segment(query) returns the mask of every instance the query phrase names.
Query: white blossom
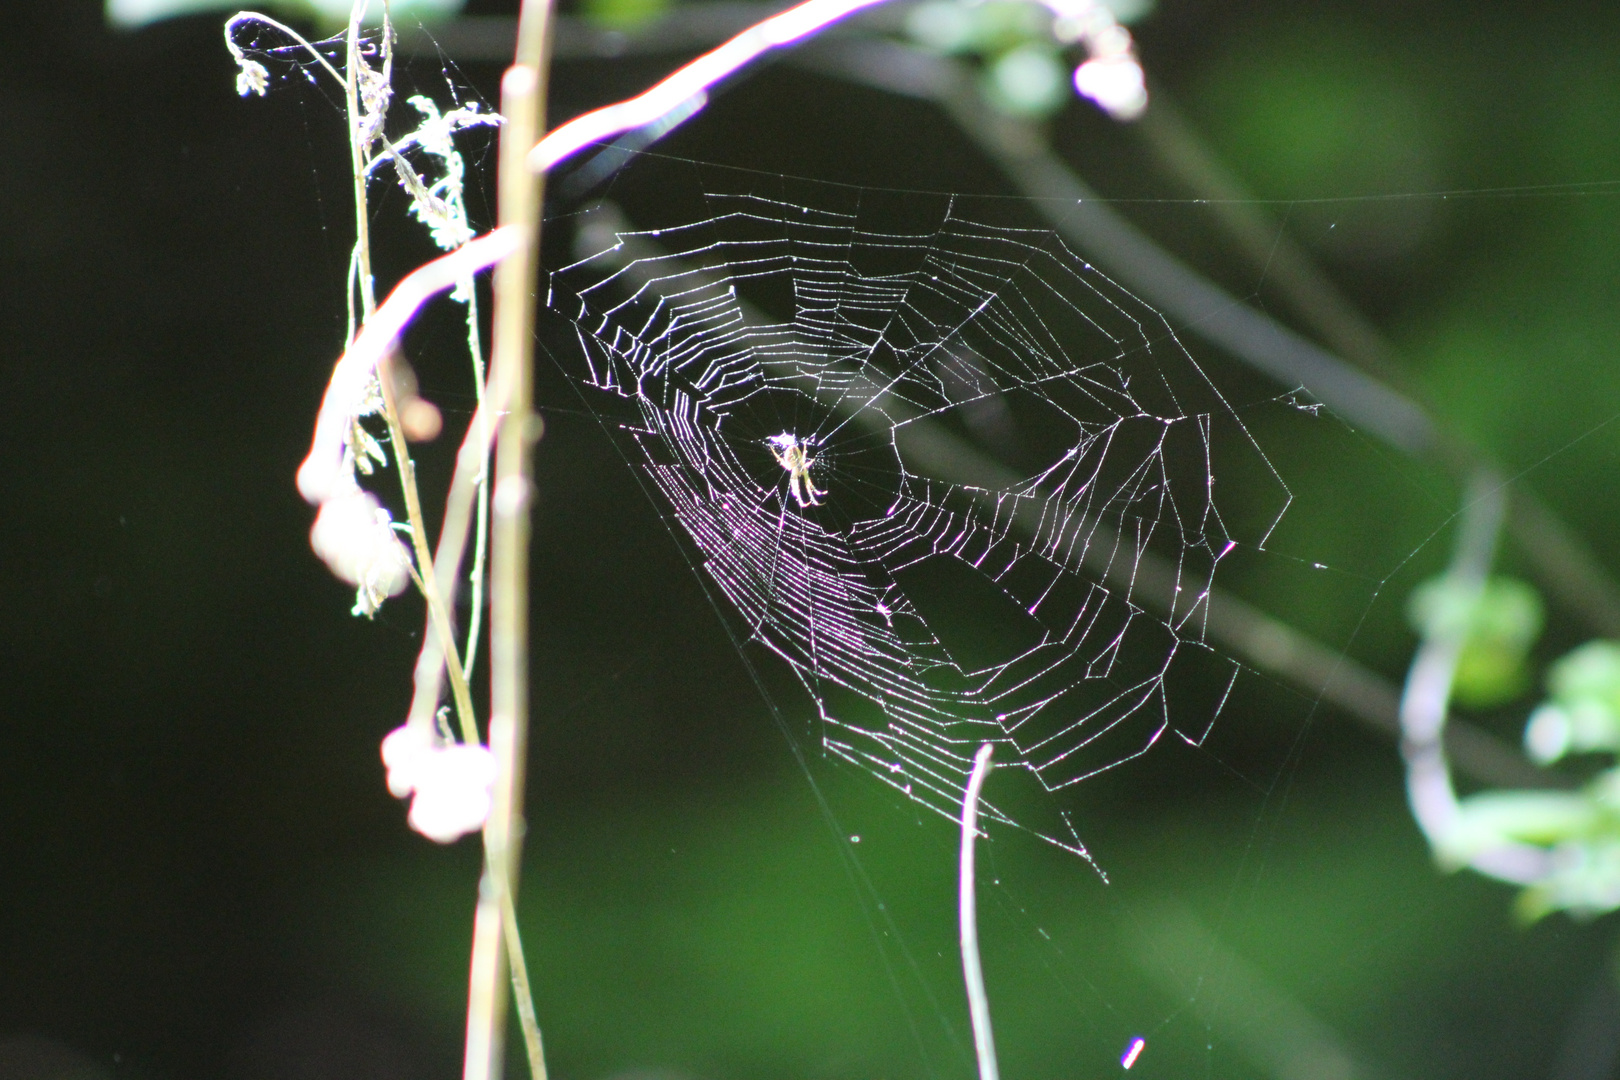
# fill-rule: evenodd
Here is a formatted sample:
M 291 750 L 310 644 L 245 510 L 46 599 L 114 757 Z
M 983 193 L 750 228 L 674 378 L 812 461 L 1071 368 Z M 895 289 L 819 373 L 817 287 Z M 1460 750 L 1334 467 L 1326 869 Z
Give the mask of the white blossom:
M 389 733 L 381 743 L 381 757 L 388 771 L 386 783 L 391 794 L 397 798 L 406 798 L 415 788 L 421 764 L 439 745 L 434 733 L 428 726 L 420 724 L 406 724 Z
M 413 829 L 439 843 L 448 843 L 482 828 L 492 809 L 496 763 L 492 753 L 483 746 L 460 744 L 442 745 L 430 729 L 422 725 L 405 725 L 390 733 L 382 743 L 382 757 L 388 769 L 388 788 L 397 797 L 413 796 L 408 821 Z
M 396 535 L 389 514 L 370 493 L 351 482 L 348 486 L 322 503 L 310 535 L 312 548 L 338 578 L 357 587 L 355 613 L 371 616 L 385 599 L 403 591 L 410 579 L 409 556 Z
M 1148 100 L 1142 68 L 1134 56 L 1124 52 L 1094 57 L 1079 66 L 1074 75 L 1074 84 L 1080 94 L 1094 102 L 1116 119 L 1127 120 L 1134 119 L 1144 111 Z
M 236 80 L 236 90 L 240 96 L 247 96 L 251 93 L 263 97 L 268 89 L 269 77 L 267 69 L 258 62 L 241 57 L 238 62 L 238 74 Z

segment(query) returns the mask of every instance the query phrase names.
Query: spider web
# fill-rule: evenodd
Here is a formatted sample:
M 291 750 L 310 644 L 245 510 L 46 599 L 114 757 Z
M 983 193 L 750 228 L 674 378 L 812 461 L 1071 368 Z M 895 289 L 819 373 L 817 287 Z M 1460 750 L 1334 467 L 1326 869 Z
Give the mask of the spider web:
M 778 177 L 771 194 L 705 189 L 702 220 L 637 232 L 611 205 L 593 208 L 576 223 L 576 262 L 552 273 L 545 304 L 572 326 L 584 356 L 583 383 L 621 408 L 607 411 L 742 625 L 742 633 L 788 662 L 816 707 L 824 752 L 867 771 L 922 806 L 956 820 L 976 748 L 995 742 L 997 764 L 1023 769 L 1053 793 L 1142 756 L 1168 733 L 1197 747 L 1211 733 L 1240 668 L 1203 641 L 1208 592 L 1218 565 L 1238 544 L 1215 501 L 1214 461 L 1237 453 L 1257 460 L 1276 493 L 1256 546 L 1280 518 L 1288 492 L 1236 412 L 1159 314 L 1095 269 L 1051 232 L 1008 221 L 1005 203 L 812 185 L 788 198 Z M 1049 817 L 986 806 L 986 816 L 1085 855 L 1064 812 Z M 801 477 L 781 448 L 802 447 Z

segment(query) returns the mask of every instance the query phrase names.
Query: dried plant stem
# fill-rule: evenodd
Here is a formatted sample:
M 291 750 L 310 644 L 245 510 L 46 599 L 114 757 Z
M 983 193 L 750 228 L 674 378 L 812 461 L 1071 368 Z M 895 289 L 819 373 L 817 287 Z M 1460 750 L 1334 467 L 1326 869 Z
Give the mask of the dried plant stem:
M 520 223 L 535 242 L 522 246 L 497 275 L 495 374 L 486 383 L 475 298 L 468 287 L 468 342 L 473 361 L 479 408 L 462 446 L 436 554 L 430 554 L 418 485 L 394 394 L 387 354 L 374 359 L 389 433 L 406 506 L 414 559 L 411 574 L 429 609 L 411 719 L 426 720 L 436 706 L 446 671 L 465 743 L 480 742 L 468 684 L 449 613 L 475 498 L 478 524 L 471 575 L 474 610 L 465 647 L 470 666 L 479 633 L 483 569 L 489 533 L 486 488 L 493 413 L 504 413 L 502 459 L 522 483 L 506 490 L 527 492 L 527 448 L 532 439 L 529 392 L 532 346 L 532 292 L 536 275 L 540 182 L 529 175 L 522 157 L 536 140 L 543 110 L 543 61 L 548 5 L 525 3 L 527 52 L 521 47 L 503 106 L 519 121 L 514 139 L 503 139 L 502 223 Z M 491 748 L 500 764 L 495 809 L 485 833 L 486 862 L 474 930 L 466 1076 L 499 1077 L 503 1023 L 503 960 L 508 964 L 533 1078 L 546 1078 L 542 1047 L 517 925 L 513 884 L 520 838 L 526 689 L 526 497 L 519 497 L 496 535 L 497 569 L 504 567 L 496 592 Z M 256 13 L 242 12 L 226 23 L 226 43 L 240 63 L 243 55 L 231 36 L 235 26 L 250 19 L 275 28 L 296 42 L 345 89 L 357 233 L 346 292 L 349 315 L 347 360 L 377 310 L 369 246 L 369 207 L 366 187 L 372 163 L 370 144 L 376 138 L 400 167 L 404 160 L 381 132 L 382 116 L 362 112 L 360 25 L 369 0 L 355 0 L 347 29 L 345 71 L 341 73 L 301 35 L 278 21 Z M 410 291 L 400 328 L 424 298 L 446 285 L 437 283 Z M 382 82 L 392 70 L 391 29 L 384 4 Z M 412 169 L 398 169 L 407 186 L 419 183 Z M 390 348 L 397 329 L 382 335 L 382 349 Z
M 448 598 L 439 588 L 433 559 L 427 547 L 425 522 L 413 465 L 401 425 L 386 358 L 379 373 L 385 407 L 384 411 L 407 509 L 412 546 L 430 619 L 448 670 L 451 689 L 464 742 L 474 746 L 480 743 L 468 682 L 456 649 L 454 629 L 449 617 Z
M 474 352 L 478 407 L 459 449 L 433 564 L 437 582 L 444 582 L 442 600 L 447 608 L 455 603 L 460 567 L 475 509 L 477 517 L 473 563 L 469 572 L 472 614 L 469 621 L 463 676 L 469 676 L 476 654 L 476 645 L 480 631 L 488 528 L 487 476 L 493 429 L 491 414 L 504 411 L 504 395 L 497 386 L 486 387 L 480 352 Z M 439 702 L 448 656 L 439 646 L 440 637 L 431 624 L 416 665 L 414 694 L 408 723 L 428 723 Z M 475 345 L 476 327 L 469 325 L 470 347 Z
M 505 399 L 498 387 L 479 390 L 480 405 L 460 447 L 433 564 L 437 581 L 446 583 L 442 598 L 447 607 L 455 601 L 458 570 L 465 550 L 466 540 L 476 501 L 479 518 L 479 532 L 472 571 L 474 576 L 472 598 L 476 614 L 470 625 L 467 666 L 470 666 L 477 622 L 476 607 L 481 604 L 486 524 L 486 501 L 482 498 L 492 431 L 489 413 L 501 411 Z M 439 635 L 432 627 L 419 656 L 415 677 L 416 686 L 408 722 L 427 723 L 439 701 L 448 657 L 439 645 Z
M 415 688 L 408 723 L 428 724 L 440 700 L 445 672 L 448 667 L 454 697 L 462 717 L 463 741 L 477 743 L 476 724 L 472 722 L 469 688 L 482 626 L 483 583 L 487 549 L 488 521 L 487 478 L 492 429 L 475 294 L 470 279 L 465 283 L 467 297 L 468 348 L 473 362 L 477 408 L 457 456 L 457 463 L 447 499 L 438 543 L 431 564 L 438 607 L 430 607 L 429 621 L 415 671 Z M 471 610 L 464 653 L 458 665 L 454 648 L 445 651 L 439 643 L 450 633 L 448 614 L 456 602 L 459 570 L 475 505 L 477 517 L 473 559 L 469 572 Z M 423 549 L 417 549 L 417 559 L 426 563 Z M 428 588 L 419 581 L 419 586 L 426 597 Z M 466 712 L 461 712 L 463 700 L 468 701 Z
M 485 400 L 487 377 L 479 328 L 476 290 L 469 283 L 467 290 L 467 320 L 469 352 L 473 362 L 475 392 L 477 405 L 473 428 L 477 432 L 482 452 L 479 457 L 479 470 L 475 481 L 476 505 L 476 526 L 473 560 L 468 576 L 470 592 L 470 612 L 463 661 L 467 677 L 471 677 L 476 665 L 477 647 L 482 627 L 482 610 L 484 598 L 484 580 L 488 541 L 488 476 L 489 452 L 492 430 Z M 448 575 L 453 579 L 455 573 L 452 569 Z
M 354 338 L 353 289 L 357 284 L 361 300 L 363 317 L 369 318 L 375 308 L 375 293 L 369 251 L 369 210 L 366 188 L 368 167 L 367 152 L 361 133 L 362 116 L 358 82 L 360 30 L 360 23 L 367 5 L 367 0 L 357 0 L 352 8 L 346 38 L 346 57 L 343 81 L 348 122 L 347 126 L 351 155 L 351 174 L 354 187 L 356 223 L 356 240 L 354 250 L 354 272 L 358 280 L 352 283 L 349 297 L 350 309 L 350 344 Z M 385 42 L 387 38 L 387 25 L 385 20 Z
M 479 606 L 487 531 L 487 501 L 483 498 L 492 430 L 490 415 L 505 412 L 507 395 L 504 385 L 484 386 L 483 367 L 476 342 L 476 326 L 468 327 L 477 375 L 479 408 L 460 448 L 437 549 L 431 566 L 448 588 L 441 597 L 446 608 L 455 600 L 455 574 L 464 551 L 475 504 L 478 514 L 472 577 L 474 606 Z M 502 920 L 500 925 L 517 1011 L 533 1077 L 545 1077 L 542 1042 L 530 988 L 510 883 L 487 871 L 481 886 L 481 896 L 494 892 Z M 439 649 L 439 633 L 431 627 L 418 663 L 416 695 L 410 718 L 426 721 L 438 701 L 442 674 L 454 660 L 454 651 L 444 652 Z M 493 985 L 500 980 L 498 964 L 491 968 L 491 956 L 485 955 L 475 962 L 475 980 Z M 482 940 L 484 952 L 499 948 L 494 925 L 486 913 L 480 929 L 475 927 L 475 941 Z M 477 616 L 469 626 L 468 649 L 469 665 L 477 638 Z M 466 685 L 461 668 L 449 667 L 453 687 Z M 479 999 L 479 1015 L 487 1015 L 493 1006 L 489 998 Z
M 427 547 L 427 530 L 413 464 L 401 424 L 386 357 L 378 370 L 385 408 L 384 412 L 404 500 L 420 583 L 435 635 L 440 640 L 464 742 L 475 745 L 480 742 L 468 684 L 455 645 L 455 636 L 445 600 L 437 584 L 433 561 Z M 353 263 L 364 320 L 373 316 L 376 306 L 369 245 L 369 208 L 366 187 L 370 164 L 365 116 L 362 111 L 359 87 L 361 24 L 368 0 L 357 0 L 351 9 L 347 34 L 344 82 L 356 217 L 356 239 Z M 392 66 L 391 29 L 385 3 L 382 34 L 385 80 Z
M 543 1046 L 529 981 L 518 922 L 511 893 L 508 889 L 501 894 L 504 935 L 507 959 L 511 972 L 511 983 L 532 1077 L 536 1080 L 544 1080 L 547 1074 L 544 1062 Z
M 539 429 L 532 412 L 533 303 L 537 277 L 542 179 L 526 169 L 525 158 L 543 123 L 548 28 L 551 16 L 550 0 L 525 0 L 520 17 L 517 56 L 503 79 L 502 112 L 507 119 L 500 136 L 498 202 L 500 225 L 522 228 L 531 241 L 496 268 L 492 380 L 506 406 L 497 434 L 491 573 L 491 707 L 488 742 L 498 764 L 493 810 L 484 831 L 486 861 L 474 926 L 464 1080 L 498 1080 L 504 1037 L 503 939 L 516 943 L 515 909 L 517 868 L 524 826 L 522 814 L 528 711 L 528 565 L 530 486 L 529 452 Z M 525 1023 L 534 1080 L 546 1077 L 538 1029 Z
M 979 950 L 976 915 L 975 848 L 978 831 L 979 800 L 983 785 L 992 765 L 993 744 L 986 743 L 978 750 L 967 786 L 962 809 L 959 890 L 960 947 L 980 1080 L 999 1080 L 988 999 L 985 990 Z
M 711 88 L 770 49 L 792 44 L 855 12 L 882 0 L 806 0 L 799 4 L 745 29 L 717 48 L 704 53 L 640 95 L 578 116 L 546 135 L 529 153 L 528 164 L 539 175 L 591 144 L 655 122 L 684 107 L 701 106 Z M 522 50 L 522 23 L 520 19 L 518 50 Z

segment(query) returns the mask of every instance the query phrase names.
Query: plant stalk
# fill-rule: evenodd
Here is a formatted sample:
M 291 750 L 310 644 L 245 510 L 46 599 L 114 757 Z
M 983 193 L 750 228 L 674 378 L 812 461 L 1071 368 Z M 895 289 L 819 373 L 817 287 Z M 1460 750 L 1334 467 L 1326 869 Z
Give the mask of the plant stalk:
M 495 273 L 491 380 L 507 407 L 497 435 L 491 555 L 491 707 L 488 742 L 497 762 L 493 810 L 484 831 L 486 857 L 474 927 L 464 1080 L 498 1080 L 502 1073 L 507 956 L 502 945 L 516 930 L 506 924 L 515 910 L 517 870 L 524 828 L 523 799 L 528 711 L 528 556 L 532 494 L 529 453 L 540 427 L 532 412 L 533 325 L 543 179 L 527 170 L 525 159 L 543 126 L 550 0 L 525 0 L 520 17 L 517 55 L 503 78 L 502 111 L 506 119 L 499 138 L 498 221 L 525 229 L 531 242 L 501 263 Z M 533 1080 L 544 1080 L 545 1070 L 536 1029 L 530 1047 Z

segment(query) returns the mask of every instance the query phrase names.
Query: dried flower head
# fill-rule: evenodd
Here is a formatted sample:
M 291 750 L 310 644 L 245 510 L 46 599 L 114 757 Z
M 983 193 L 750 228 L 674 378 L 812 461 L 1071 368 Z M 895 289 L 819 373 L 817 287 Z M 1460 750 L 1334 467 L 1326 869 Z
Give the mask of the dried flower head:
M 258 96 L 264 96 L 268 89 L 269 73 L 263 65 L 245 57 L 238 57 L 238 70 L 235 86 L 238 94 L 245 97 L 251 93 Z
M 490 751 L 481 745 L 444 744 L 428 726 L 408 724 L 392 731 L 382 742 L 381 754 L 388 771 L 388 788 L 398 798 L 413 797 L 408 820 L 413 829 L 438 843 L 447 843 L 482 828 L 492 808 L 496 763 Z
M 382 508 L 374 496 L 351 482 L 345 490 L 323 502 L 310 534 L 312 548 L 337 577 L 357 587 L 355 614 L 373 615 L 384 600 L 403 591 L 410 579 L 410 557 L 396 535 L 394 525 L 386 509 Z

